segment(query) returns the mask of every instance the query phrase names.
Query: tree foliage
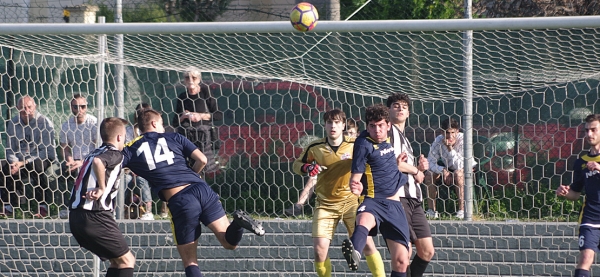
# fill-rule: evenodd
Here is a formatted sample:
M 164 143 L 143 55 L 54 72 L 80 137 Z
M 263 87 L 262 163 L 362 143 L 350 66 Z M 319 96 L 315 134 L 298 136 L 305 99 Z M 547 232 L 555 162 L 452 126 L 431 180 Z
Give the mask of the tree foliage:
M 463 14 L 463 0 L 376 0 L 372 0 L 350 19 L 352 20 L 380 20 L 403 19 L 444 19 L 461 18 Z M 341 18 L 344 20 L 369 0 L 341 0 Z

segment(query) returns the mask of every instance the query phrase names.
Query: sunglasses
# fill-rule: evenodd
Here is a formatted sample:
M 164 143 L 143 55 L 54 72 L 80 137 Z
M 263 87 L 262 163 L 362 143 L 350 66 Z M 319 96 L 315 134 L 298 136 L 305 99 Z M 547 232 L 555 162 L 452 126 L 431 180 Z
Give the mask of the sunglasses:
M 71 107 L 77 109 L 77 108 L 80 109 L 86 109 L 87 107 L 87 105 L 71 105 Z

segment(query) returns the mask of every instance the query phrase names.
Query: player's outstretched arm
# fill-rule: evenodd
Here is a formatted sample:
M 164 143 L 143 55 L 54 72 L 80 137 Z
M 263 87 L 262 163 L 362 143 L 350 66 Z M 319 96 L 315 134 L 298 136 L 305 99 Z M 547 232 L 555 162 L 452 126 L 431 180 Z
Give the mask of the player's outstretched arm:
M 579 199 L 579 198 L 581 194 L 582 193 L 571 190 L 569 186 L 560 185 L 557 189 L 556 192 L 557 196 L 564 197 L 568 199 L 573 201 Z
M 207 157 L 199 150 L 197 149 L 193 151 L 190 156 L 195 162 L 192 169 L 197 173 L 200 173 L 207 163 Z
M 349 186 L 352 193 L 358 196 L 360 196 L 363 190 L 363 186 L 360 180 L 361 180 L 363 174 L 361 173 L 352 173 Z

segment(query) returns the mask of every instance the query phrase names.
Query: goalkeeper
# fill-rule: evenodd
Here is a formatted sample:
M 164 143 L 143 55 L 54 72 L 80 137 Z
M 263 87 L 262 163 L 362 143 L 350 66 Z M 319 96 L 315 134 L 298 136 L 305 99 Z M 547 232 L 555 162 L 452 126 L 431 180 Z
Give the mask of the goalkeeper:
M 315 189 L 317 197 L 312 227 L 312 233 L 315 258 L 315 271 L 319 277 L 331 276 L 332 267 L 327 253 L 336 228 L 339 221 L 343 220 L 350 236 L 354 231 L 354 224 L 358 203 L 358 196 L 353 194 L 350 190 L 349 185 L 354 138 L 342 136 L 346 125 L 346 116 L 343 111 L 335 109 L 329 111 L 324 114 L 326 137 L 315 141 L 305 148 L 299 159 L 294 162 L 293 167 L 295 173 L 312 177 L 319 175 Z M 364 249 L 369 268 L 375 277 L 385 277 L 384 265 L 381 257 L 374 244 L 373 239 L 369 238 Z

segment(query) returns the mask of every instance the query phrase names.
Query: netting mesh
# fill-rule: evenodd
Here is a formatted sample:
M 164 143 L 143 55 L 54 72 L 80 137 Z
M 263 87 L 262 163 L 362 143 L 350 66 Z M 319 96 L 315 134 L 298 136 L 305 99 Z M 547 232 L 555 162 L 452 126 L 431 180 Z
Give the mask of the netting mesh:
M 464 113 L 462 37 L 461 32 L 409 33 L 336 33 L 329 35 L 317 32 L 308 34 L 124 35 L 124 61 L 117 60 L 113 37 L 108 37 L 109 47 L 105 56 L 99 55 L 96 36 L 85 35 L 41 36 L 1 36 L 0 75 L 2 79 L 2 117 L 5 122 L 18 115 L 17 100 L 22 95 L 32 95 L 39 112 L 47 116 L 57 130 L 71 116 L 70 101 L 76 92 L 85 96 L 89 104 L 88 113 L 93 114 L 104 104 L 107 117 L 115 112 L 116 64 L 124 64 L 124 108 L 129 121 L 136 105 L 144 101 L 163 113 L 165 122 L 171 122 L 175 112 L 177 95 L 185 90 L 182 72 L 192 65 L 201 69 L 202 77 L 224 115 L 223 120 L 215 122 L 221 143 L 216 155 L 217 168 L 204 176 L 220 197 L 227 212 L 242 209 L 267 219 L 284 218 L 283 210 L 296 202 L 305 179 L 292 173 L 291 164 L 311 139 L 324 136 L 322 114 L 331 108 L 341 108 L 351 118 L 361 120 L 366 106 L 381 102 L 392 92 L 407 92 L 413 99 L 407 134 L 417 155 L 427 154 L 443 120 L 451 115 L 458 119 Z M 474 82 L 473 149 L 476 162 L 474 219 L 483 221 L 510 220 L 549 222 L 575 222 L 581 203 L 555 198 L 554 191 L 557 185 L 571 183 L 571 164 L 585 148 L 582 133 L 582 117 L 599 110 L 598 91 L 598 29 L 561 29 L 526 31 L 474 31 Z M 25 275 L 65 272 L 69 275 L 83 276 L 92 270 L 91 254 L 77 248 L 72 238 L 52 221 L 25 221 L 39 212 L 40 197 L 28 177 L 20 188 L 3 188 L 19 202 L 14 203 L 2 198 L 12 211 L 0 228 L 4 234 L 19 234 L 12 224 L 27 222 L 28 242 L 5 238 L 5 246 L 13 250 L 0 259 L 2 271 Z M 208 268 L 209 276 L 234 276 L 250 271 L 261 277 L 313 273 L 310 228 L 293 221 L 275 222 L 269 230 L 280 235 L 245 242 L 250 245 L 271 244 L 236 253 L 236 262 L 231 262 L 207 232 L 201 239 L 203 260 L 200 268 Z M 489 259 L 474 251 L 467 262 L 478 265 L 463 265 L 451 259 L 457 248 L 451 242 L 441 241 L 439 259 L 432 263 L 432 272 L 447 275 L 523 275 L 530 268 L 533 275 L 548 275 L 553 267 L 555 276 L 570 276 L 570 268 L 564 264 L 574 264 L 573 238 L 556 235 L 535 250 L 536 255 L 559 249 L 567 249 L 565 256 L 540 258 L 533 267 L 531 258 L 518 271 L 508 272 L 497 265 L 515 260 L 504 252 Z M 153 273 L 178 276 L 182 271 L 178 255 L 173 247 L 168 224 L 121 221 L 138 258 L 136 270 L 140 275 Z M 58 158 L 43 172 L 48 178 L 47 193 L 43 199 L 49 206 L 48 219 L 58 219 L 72 183 L 62 169 L 63 155 L 55 142 Z M 441 220 L 454 219 L 457 198 L 452 188 L 440 186 L 437 204 Z M 464 238 L 459 231 L 454 235 L 468 248 L 478 244 L 494 245 L 480 238 Z M 343 258 L 337 253 L 332 256 L 335 271 L 341 274 L 347 270 Z M 97 103 L 99 77 L 105 81 L 106 103 Z M 310 219 L 315 201 L 311 198 L 300 219 Z M 155 197 L 152 209 L 158 221 L 162 205 Z M 2 147 L 11 138 L 2 123 Z M 98 65 L 103 56 L 106 76 L 98 76 Z M 50 268 L 40 261 L 48 259 L 58 260 Z M 524 245 L 508 251 L 527 251 Z M 363 267 L 357 276 L 369 274 Z M 342 228 L 336 239 L 345 236 Z

